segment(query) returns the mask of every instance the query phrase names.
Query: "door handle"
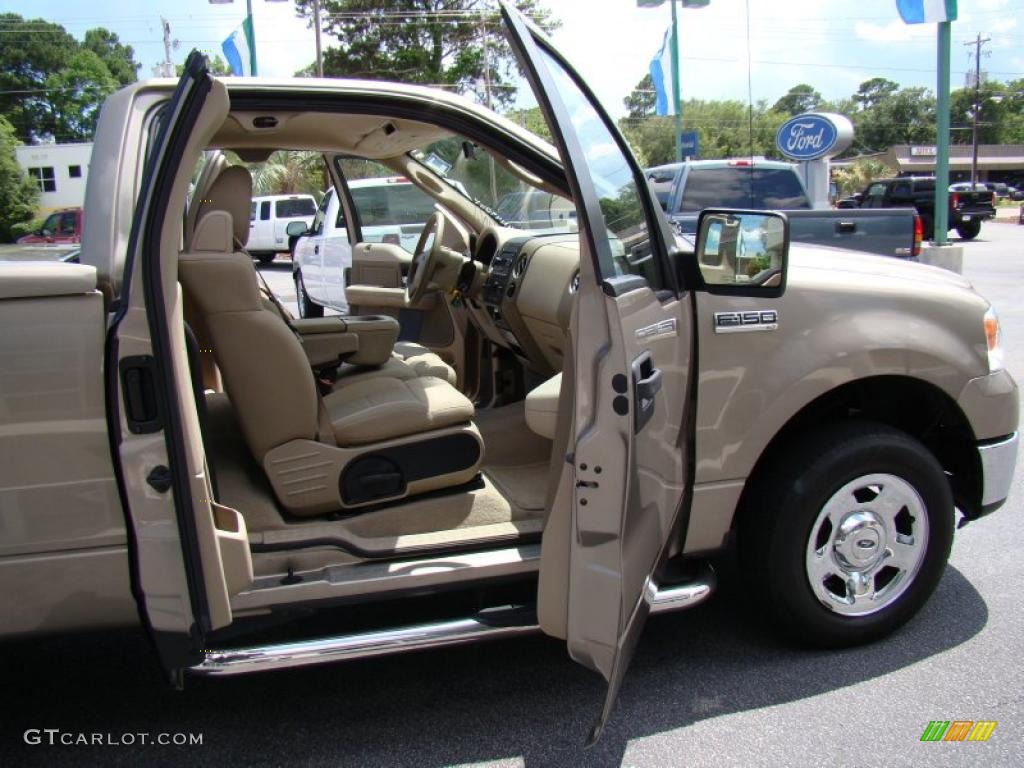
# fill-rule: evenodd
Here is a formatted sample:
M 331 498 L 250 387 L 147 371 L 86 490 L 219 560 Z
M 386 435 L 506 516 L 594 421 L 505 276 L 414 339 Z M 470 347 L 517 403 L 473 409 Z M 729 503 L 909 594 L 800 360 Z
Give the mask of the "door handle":
M 839 233 L 852 233 L 856 232 L 856 223 L 852 221 L 839 221 L 836 225 L 836 231 Z
M 645 351 L 631 363 L 631 369 L 634 388 L 634 433 L 639 433 L 653 416 L 656 404 L 656 397 L 662 387 L 662 371 L 654 366 L 653 359 L 650 351 Z
M 318 255 L 319 253 L 319 245 L 315 245 L 314 248 L 314 255 Z

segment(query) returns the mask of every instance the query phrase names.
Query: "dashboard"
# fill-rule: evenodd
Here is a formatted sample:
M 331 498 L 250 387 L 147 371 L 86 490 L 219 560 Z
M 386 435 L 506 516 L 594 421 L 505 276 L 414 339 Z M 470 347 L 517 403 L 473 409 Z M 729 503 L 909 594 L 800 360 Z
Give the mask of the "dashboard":
M 486 335 L 521 358 L 540 373 L 551 374 L 561 371 L 569 321 L 579 281 L 579 237 L 577 233 L 546 235 L 525 234 L 516 230 L 495 230 L 487 229 L 477 240 L 473 259 L 487 268 L 487 277 L 473 304 L 481 311 L 475 313 Z

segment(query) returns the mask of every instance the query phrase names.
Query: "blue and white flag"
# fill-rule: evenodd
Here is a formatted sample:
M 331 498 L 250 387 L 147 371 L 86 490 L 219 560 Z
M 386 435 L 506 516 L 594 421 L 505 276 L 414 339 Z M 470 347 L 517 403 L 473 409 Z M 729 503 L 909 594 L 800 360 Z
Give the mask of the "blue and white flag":
M 655 112 L 657 116 L 675 115 L 674 92 L 674 73 L 672 64 L 671 47 L 671 29 L 667 29 L 665 33 L 661 47 L 650 63 L 650 74 L 653 82 L 655 93 Z
M 957 20 L 957 0 L 896 0 L 897 8 L 902 19 L 906 24 L 934 23 Z
M 232 32 L 222 43 L 222 48 L 227 62 L 235 76 L 252 76 L 252 63 L 254 58 L 252 24 L 252 16 L 247 16 L 241 25 Z

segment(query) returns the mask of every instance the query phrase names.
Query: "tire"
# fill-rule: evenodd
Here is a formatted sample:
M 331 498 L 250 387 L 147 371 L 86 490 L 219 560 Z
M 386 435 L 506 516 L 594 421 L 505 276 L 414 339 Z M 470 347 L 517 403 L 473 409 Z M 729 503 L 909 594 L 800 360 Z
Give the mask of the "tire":
M 974 220 L 970 221 L 962 222 L 955 228 L 961 238 L 965 240 L 970 240 L 974 238 L 980 233 L 981 227 L 981 222 L 979 221 Z
M 927 600 L 939 582 L 950 554 L 954 525 L 954 506 L 950 488 L 939 462 L 918 440 L 903 432 L 872 422 L 845 422 L 799 438 L 761 469 L 745 496 L 738 538 L 738 553 L 749 593 L 780 630 L 800 643 L 820 647 L 846 647 L 883 638 L 910 619 Z
M 310 299 L 308 294 L 305 289 L 303 280 L 300 271 L 294 272 L 294 279 L 296 291 L 296 300 L 300 318 L 318 318 L 323 316 L 324 312 L 324 308 Z
M 266 266 L 270 264 L 274 261 L 276 254 L 273 252 L 261 252 L 254 255 L 260 265 Z

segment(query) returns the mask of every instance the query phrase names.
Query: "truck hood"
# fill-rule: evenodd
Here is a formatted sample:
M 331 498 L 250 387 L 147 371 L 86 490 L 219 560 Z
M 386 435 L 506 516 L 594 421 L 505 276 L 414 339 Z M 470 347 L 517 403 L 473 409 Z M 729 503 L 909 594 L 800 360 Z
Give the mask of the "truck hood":
M 827 272 L 833 279 L 843 274 L 862 276 L 874 275 L 884 281 L 898 280 L 918 284 L 944 285 L 972 289 L 971 283 L 959 274 L 945 269 L 898 258 L 875 255 L 837 248 L 791 244 L 789 254 L 789 279 L 799 278 L 801 274 L 811 277 L 816 272 Z

